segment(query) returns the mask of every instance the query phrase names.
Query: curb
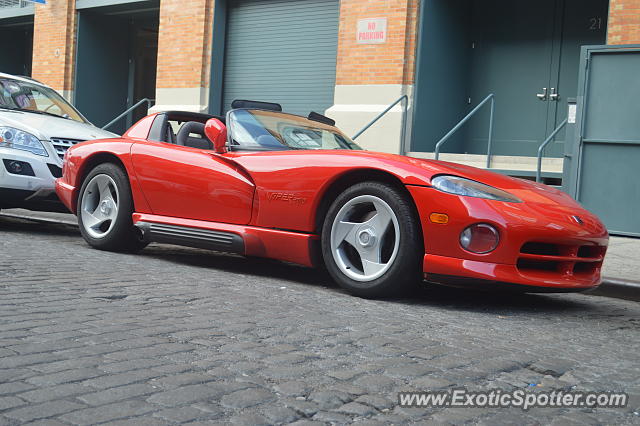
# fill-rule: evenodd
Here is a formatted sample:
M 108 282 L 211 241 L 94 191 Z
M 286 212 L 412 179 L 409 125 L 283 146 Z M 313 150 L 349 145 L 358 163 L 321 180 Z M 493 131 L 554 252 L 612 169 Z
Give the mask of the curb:
M 60 218 L 48 218 L 35 215 L 26 214 L 22 214 L 7 212 L 1 212 L 0 216 L 13 218 L 27 220 L 36 222 L 58 224 L 62 224 L 75 227 L 79 227 L 76 221 L 69 220 Z
M 589 295 L 598 296 L 621 299 L 632 301 L 640 301 L 640 282 L 634 281 L 610 278 L 604 278 L 602 284 L 596 289 L 585 292 L 584 294 Z

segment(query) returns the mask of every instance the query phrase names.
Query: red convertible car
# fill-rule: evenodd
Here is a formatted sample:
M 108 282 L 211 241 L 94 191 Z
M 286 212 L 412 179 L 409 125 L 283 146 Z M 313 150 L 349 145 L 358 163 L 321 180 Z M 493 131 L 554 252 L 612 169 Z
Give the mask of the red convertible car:
M 187 112 L 161 112 L 144 117 L 120 138 L 91 141 L 70 148 L 65 155 L 63 177 L 57 180 L 57 193 L 66 206 L 77 215 L 82 235 L 91 246 L 103 250 L 136 251 L 150 242 L 162 242 L 277 259 L 309 266 L 325 265 L 333 279 L 353 294 L 368 297 L 386 296 L 422 279 L 443 284 L 484 288 L 498 284 L 530 292 L 581 291 L 597 286 L 609 236 L 601 221 L 564 193 L 551 187 L 458 164 L 364 151 L 334 126 L 333 120 L 313 112 L 307 117 L 283 113 L 277 104 L 239 102 L 223 117 Z

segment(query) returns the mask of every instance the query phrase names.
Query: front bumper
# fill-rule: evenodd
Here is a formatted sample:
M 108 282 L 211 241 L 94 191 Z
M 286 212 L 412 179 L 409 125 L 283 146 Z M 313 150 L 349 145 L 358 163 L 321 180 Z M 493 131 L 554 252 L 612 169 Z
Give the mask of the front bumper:
M 427 281 L 445 285 L 472 288 L 515 288 L 514 284 L 521 287 L 521 291 L 531 292 L 574 291 L 583 291 L 597 287 L 601 283 L 600 269 L 584 274 L 564 274 L 551 271 L 523 270 L 519 269 L 517 265 L 499 264 L 446 257 L 426 254 L 424 258 L 423 266 L 424 276 Z
M 71 185 L 67 183 L 62 179 L 57 179 L 55 183 L 56 193 L 63 205 L 65 205 L 72 213 L 76 214 L 76 208 L 77 192 L 76 188 Z
M 28 152 L 5 148 L 0 148 L 0 194 L 0 208 L 21 207 L 40 209 L 47 209 L 47 204 L 60 204 L 55 194 L 55 178 L 61 174 L 61 166 L 58 156 L 52 157 L 52 153 L 49 153 L 49 157 L 39 156 Z M 29 164 L 33 172 L 28 174 L 17 174 L 9 172 L 4 160 L 11 161 L 18 161 Z M 57 206 L 52 206 L 52 210 L 57 210 Z
M 450 285 L 469 286 L 475 282 L 479 289 L 495 284 L 517 284 L 529 291 L 580 291 L 598 286 L 601 281 L 601 269 L 608 242 L 608 233 L 597 217 L 569 200 L 566 204 L 540 203 L 533 202 L 511 203 L 446 194 L 431 188 L 409 186 L 408 190 L 412 193 L 419 212 L 424 238 L 425 252 L 423 264 L 424 277 L 429 281 Z M 468 226 L 476 223 L 487 223 L 499 230 L 500 242 L 495 251 L 485 254 L 474 254 L 463 249 L 459 243 L 460 233 Z M 445 213 L 451 218 L 447 224 L 434 224 L 429 219 L 430 213 Z M 573 220 L 572 216 L 579 216 L 581 221 Z

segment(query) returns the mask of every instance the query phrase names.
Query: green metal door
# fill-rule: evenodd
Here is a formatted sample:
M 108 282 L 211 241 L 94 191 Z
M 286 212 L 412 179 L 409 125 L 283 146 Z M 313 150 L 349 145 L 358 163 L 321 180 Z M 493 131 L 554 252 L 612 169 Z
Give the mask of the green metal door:
M 640 96 L 640 80 L 637 75 L 640 68 L 640 46 L 622 48 L 618 46 L 591 46 L 582 49 L 582 69 L 578 91 L 578 108 L 573 155 L 578 160 L 571 163 L 572 182 L 576 182 L 569 192 L 588 209 L 600 216 L 612 234 L 640 236 L 640 188 L 638 168 L 640 161 L 640 117 L 638 103 Z
M 542 0 L 531 2 L 504 0 L 474 1 L 473 23 L 470 104 L 474 106 L 490 93 L 494 93 L 496 101 L 494 124 L 493 153 L 503 155 L 532 155 L 538 145 L 544 138 L 547 131 L 548 101 L 548 91 L 550 87 L 550 64 L 553 53 L 554 18 L 556 0 Z M 487 129 L 489 118 L 488 108 L 484 110 L 469 123 L 465 150 L 470 153 L 487 154 Z M 544 95 L 544 99 L 540 100 L 537 94 Z
M 580 45 L 604 42 L 606 32 L 607 0 L 541 0 L 533 2 L 516 2 L 508 0 L 486 0 L 474 2 L 472 44 L 473 51 L 472 60 L 471 105 L 475 104 L 492 92 L 496 97 L 493 149 L 493 154 L 535 156 L 539 145 L 566 117 L 566 98 L 575 97 L 579 63 Z M 468 127 L 466 151 L 471 153 L 486 154 L 488 111 L 484 111 L 473 120 Z M 564 131 L 547 150 L 547 155 L 560 156 L 563 151 Z
M 554 38 L 554 51 L 560 52 L 552 58 L 552 77 L 550 85 L 557 97 L 553 100 L 549 98 L 549 110 L 547 134 L 551 133 L 567 116 L 567 100 L 577 96 L 581 45 L 599 45 L 605 43 L 606 35 L 608 8 L 608 2 L 600 0 L 564 0 L 558 2 L 559 25 L 556 26 L 556 32 L 562 35 Z M 553 143 L 545 151 L 547 155 L 560 156 L 563 152 L 563 146 L 565 142 L 565 128 L 558 133 Z
M 230 0 L 227 6 L 227 24 L 223 92 L 223 110 L 228 110 L 233 99 L 250 99 L 277 102 L 282 104 L 285 111 L 294 113 L 307 114 L 312 110 L 322 113 L 333 104 L 339 19 L 339 0 Z
M 125 19 L 119 19 L 83 11 L 78 14 L 78 36 L 75 93 L 75 105 L 94 125 L 103 126 L 127 108 L 129 92 L 129 24 Z M 126 130 L 126 123 L 122 120 L 108 130 L 121 134 Z

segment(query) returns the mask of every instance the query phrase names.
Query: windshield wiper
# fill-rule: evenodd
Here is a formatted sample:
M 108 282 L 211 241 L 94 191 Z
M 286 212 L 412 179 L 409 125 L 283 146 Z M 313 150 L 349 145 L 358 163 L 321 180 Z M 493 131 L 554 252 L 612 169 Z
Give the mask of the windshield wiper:
M 44 111 L 27 109 L 25 108 L 15 108 L 4 106 L 0 106 L 1 109 L 4 109 L 14 111 L 23 112 L 34 113 L 38 114 L 51 116 L 59 118 L 67 119 L 71 119 L 68 117 L 62 116 L 52 113 Z

